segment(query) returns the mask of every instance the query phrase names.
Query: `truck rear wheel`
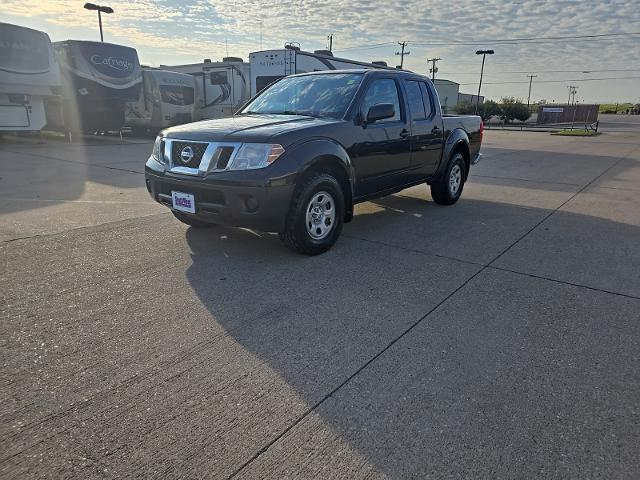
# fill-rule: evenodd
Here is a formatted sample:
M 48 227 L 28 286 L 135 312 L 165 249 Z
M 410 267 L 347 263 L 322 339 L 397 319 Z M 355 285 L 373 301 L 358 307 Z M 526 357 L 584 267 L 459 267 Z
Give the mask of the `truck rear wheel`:
M 437 203 L 443 205 L 450 205 L 456 203 L 462 193 L 466 177 L 466 169 L 463 155 L 459 152 L 454 152 L 445 170 L 439 179 L 430 186 L 433 200 Z
M 206 222 L 195 218 L 186 214 L 171 210 L 176 219 L 185 224 L 195 228 L 208 228 L 216 225 L 214 223 Z
M 280 238 L 286 246 L 295 251 L 307 255 L 315 255 L 323 253 L 331 248 L 339 236 L 342 228 L 344 217 L 344 195 L 338 181 L 331 175 L 324 173 L 315 173 L 305 180 L 296 190 L 285 223 L 285 230 L 279 234 Z

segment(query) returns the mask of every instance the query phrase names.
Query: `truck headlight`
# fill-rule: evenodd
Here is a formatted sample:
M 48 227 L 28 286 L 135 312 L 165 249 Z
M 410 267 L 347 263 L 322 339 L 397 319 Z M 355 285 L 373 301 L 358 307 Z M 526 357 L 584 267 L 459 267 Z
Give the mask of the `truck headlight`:
M 234 170 L 257 169 L 266 167 L 275 161 L 284 152 L 284 148 L 278 144 L 244 143 L 240 147 L 228 170 Z
M 152 152 L 152 158 L 158 162 L 162 164 L 166 164 L 164 157 L 164 137 L 158 136 L 155 141 Z

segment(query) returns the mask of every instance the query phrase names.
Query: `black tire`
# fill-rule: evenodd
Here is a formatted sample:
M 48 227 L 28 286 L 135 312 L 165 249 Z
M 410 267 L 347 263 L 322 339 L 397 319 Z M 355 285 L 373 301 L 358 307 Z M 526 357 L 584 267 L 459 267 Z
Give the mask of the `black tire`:
M 185 224 L 195 228 L 208 228 L 216 225 L 214 223 L 206 222 L 185 214 L 176 211 L 172 211 L 172 212 L 176 219 Z
M 279 234 L 281 241 L 289 248 L 299 253 L 307 255 L 317 255 L 325 252 L 330 249 L 339 237 L 343 224 L 345 207 L 344 194 L 338 181 L 330 174 L 317 172 L 305 179 L 303 183 L 296 188 L 285 223 L 285 230 Z M 325 235 L 321 238 L 313 238 L 309 230 L 313 231 L 318 226 L 307 222 L 307 213 L 313 216 L 313 208 L 312 201 L 327 201 L 326 205 L 331 205 L 331 198 L 333 202 L 333 216 L 321 214 L 322 229 L 327 229 L 326 234 L 318 228 L 316 235 Z M 325 224 L 326 220 L 330 220 L 329 224 Z M 324 197 L 323 192 L 329 195 Z M 330 212 L 330 207 L 326 210 Z
M 435 202 L 442 205 L 451 205 L 457 202 L 462 193 L 466 177 L 466 168 L 463 154 L 456 150 L 452 155 L 445 170 L 438 180 L 431 184 L 430 188 L 432 197 Z

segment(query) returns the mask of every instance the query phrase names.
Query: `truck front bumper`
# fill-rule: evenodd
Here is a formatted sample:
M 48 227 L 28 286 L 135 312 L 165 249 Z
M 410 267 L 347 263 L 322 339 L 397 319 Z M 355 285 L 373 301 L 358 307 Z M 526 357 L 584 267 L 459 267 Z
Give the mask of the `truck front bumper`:
M 212 174 L 202 177 L 175 174 L 165 170 L 151 158 L 145 168 L 146 187 L 152 198 L 163 205 L 173 210 L 172 191 L 194 195 L 195 207 L 195 214 L 180 212 L 203 221 L 229 226 L 244 227 L 269 232 L 279 232 L 283 230 L 293 191 L 293 185 L 275 185 L 268 179 L 256 178 L 255 172 L 252 179 L 242 179 L 242 172 L 227 172 L 223 175 Z

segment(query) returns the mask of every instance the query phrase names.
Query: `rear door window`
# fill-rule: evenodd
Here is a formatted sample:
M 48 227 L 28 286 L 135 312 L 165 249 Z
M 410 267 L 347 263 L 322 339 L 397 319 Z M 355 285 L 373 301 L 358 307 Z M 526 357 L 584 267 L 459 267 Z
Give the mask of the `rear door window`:
M 407 101 L 408 102 L 412 120 L 422 120 L 428 117 L 427 111 L 419 81 L 406 81 L 405 85 L 407 93 Z
M 434 99 L 431 93 L 431 89 L 427 85 L 425 82 L 419 82 L 422 91 L 423 101 L 425 107 L 426 113 L 426 118 L 430 118 L 434 109 Z

